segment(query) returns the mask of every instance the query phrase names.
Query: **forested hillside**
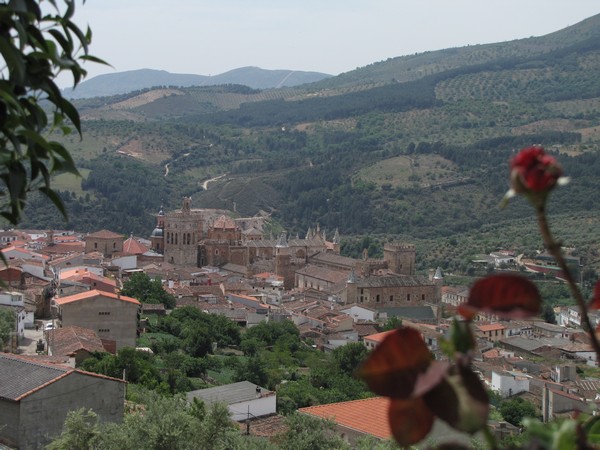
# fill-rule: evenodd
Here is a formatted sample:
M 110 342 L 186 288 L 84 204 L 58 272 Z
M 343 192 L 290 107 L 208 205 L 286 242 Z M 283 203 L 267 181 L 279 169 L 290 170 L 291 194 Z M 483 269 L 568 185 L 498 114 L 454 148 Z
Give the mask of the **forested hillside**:
M 557 154 L 572 182 L 553 196 L 551 207 L 558 225 L 591 219 L 599 211 L 600 67 L 600 15 L 543 37 L 394 58 L 314 84 L 288 89 L 258 90 L 236 85 L 212 87 L 146 90 L 117 96 L 83 100 L 78 104 L 84 118 L 84 140 L 67 142 L 82 170 L 83 180 L 61 177 L 56 180 L 70 212 L 70 224 L 63 224 L 55 211 L 34 197 L 24 227 L 70 227 L 85 231 L 106 228 L 125 233 L 149 234 L 155 224 L 152 214 L 163 204 L 166 209 L 179 208 L 181 196 L 192 195 L 194 207 L 236 207 L 240 214 L 249 215 L 265 210 L 294 235 L 316 224 L 331 232 L 337 227 L 346 239 L 345 249 L 350 253 L 358 250 L 352 236 L 370 235 L 374 244 L 393 237 L 418 242 L 423 263 L 459 269 L 470 256 L 450 250 L 459 243 L 470 244 L 469 251 L 489 251 L 501 246 L 519 249 L 539 245 L 526 229 L 529 210 L 521 201 L 502 211 L 497 207 L 507 187 L 509 157 L 521 147 L 538 143 Z M 576 243 L 591 262 L 600 249 L 596 239 L 583 237 L 586 227 L 566 227 L 566 243 Z M 220 176 L 204 190 L 203 181 Z M 476 234 L 488 237 L 477 241 L 470 240 Z M 490 229 L 502 237 L 494 240 Z

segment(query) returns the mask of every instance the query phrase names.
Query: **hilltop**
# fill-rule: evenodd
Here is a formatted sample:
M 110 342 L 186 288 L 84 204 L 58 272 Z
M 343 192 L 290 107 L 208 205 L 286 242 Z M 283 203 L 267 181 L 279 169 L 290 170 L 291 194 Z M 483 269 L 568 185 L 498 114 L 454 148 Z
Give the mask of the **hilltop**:
M 168 88 L 150 88 L 115 96 L 77 100 L 83 118 L 84 141 L 68 140 L 84 177 L 82 181 L 62 177 L 56 180 L 71 212 L 71 225 L 81 230 L 106 227 L 123 232 L 149 233 L 154 225 L 152 214 L 159 206 L 176 207 L 183 195 L 191 195 L 198 206 L 232 209 L 234 201 L 240 214 L 249 215 L 265 210 L 292 233 L 303 233 L 310 224 L 320 223 L 323 229 L 339 228 L 343 236 L 369 234 L 381 241 L 398 236 L 421 241 L 429 253 L 420 259 L 430 266 L 460 267 L 469 256 L 440 250 L 458 241 L 470 241 L 474 252 L 483 253 L 500 245 L 516 248 L 539 245 L 513 224 L 529 216 L 530 210 L 521 201 L 500 212 L 497 206 L 507 187 L 507 161 L 515 150 L 535 142 L 558 154 L 573 183 L 553 194 L 552 211 L 559 223 L 574 223 L 599 211 L 598 144 L 600 137 L 600 16 L 596 16 L 546 36 L 493 44 L 462 47 L 393 58 L 311 84 L 273 89 L 256 89 L 238 84 Z M 58 223 L 52 212 L 34 198 L 28 225 L 47 226 Z M 578 227 L 567 228 L 566 243 L 582 243 L 591 260 L 600 247 Z M 491 226 L 503 238 L 471 241 L 474 234 L 486 235 Z M 220 177 L 203 190 L 204 180 Z
M 247 86 L 254 89 L 263 89 L 287 87 L 310 83 L 331 77 L 331 75 L 315 72 L 284 70 L 268 70 L 255 67 L 243 67 L 212 76 L 189 74 L 175 74 L 162 70 L 143 69 L 100 75 L 83 82 L 75 89 L 68 88 L 64 92 L 65 96 L 74 99 L 117 95 L 148 88 L 168 86 L 173 87 L 208 86 L 228 84 L 238 84 Z

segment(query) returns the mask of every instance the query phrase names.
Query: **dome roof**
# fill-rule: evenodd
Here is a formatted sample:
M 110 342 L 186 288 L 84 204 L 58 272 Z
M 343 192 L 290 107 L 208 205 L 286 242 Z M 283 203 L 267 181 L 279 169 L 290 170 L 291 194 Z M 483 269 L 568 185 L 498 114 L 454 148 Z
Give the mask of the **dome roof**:
M 163 237 L 163 229 L 158 227 L 157 227 L 152 231 L 151 236 L 152 237 Z

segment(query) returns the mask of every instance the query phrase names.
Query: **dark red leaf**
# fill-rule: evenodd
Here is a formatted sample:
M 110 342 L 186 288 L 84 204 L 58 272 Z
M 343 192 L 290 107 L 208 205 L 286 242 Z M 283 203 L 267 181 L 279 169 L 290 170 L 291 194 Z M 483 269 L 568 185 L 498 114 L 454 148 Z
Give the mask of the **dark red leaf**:
M 470 291 L 468 301 L 459 307 L 460 314 L 470 320 L 479 312 L 491 313 L 502 317 L 515 319 L 533 316 L 539 314 L 542 300 L 536 286 L 530 281 L 522 276 L 510 274 L 501 274 L 491 276 L 481 279 L 474 284 Z
M 400 446 L 405 447 L 415 444 L 425 438 L 433 426 L 434 418 L 433 414 L 426 405 L 420 396 L 409 400 L 392 399 L 388 412 L 389 422 L 394 438 Z
M 404 327 L 397 330 L 387 336 L 375 349 L 359 370 L 360 375 L 368 385 L 371 390 L 379 395 L 396 398 L 408 398 L 413 392 L 418 375 L 425 372 L 431 362 L 432 357 L 430 352 L 418 331 L 411 328 Z
M 473 434 L 486 426 L 489 410 L 489 399 L 483 383 L 469 367 L 453 366 L 453 372 L 434 388 L 423 396 L 424 401 L 432 412 L 455 429 Z

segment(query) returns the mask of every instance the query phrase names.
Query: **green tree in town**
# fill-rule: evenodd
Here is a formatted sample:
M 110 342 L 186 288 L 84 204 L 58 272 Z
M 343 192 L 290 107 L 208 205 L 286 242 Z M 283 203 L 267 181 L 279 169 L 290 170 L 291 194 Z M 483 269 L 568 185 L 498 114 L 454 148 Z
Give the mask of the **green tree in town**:
M 334 426 L 332 422 L 314 418 L 303 414 L 296 413 L 289 416 L 286 421 L 288 429 L 280 438 L 278 444 L 287 450 L 341 450 L 351 448 L 342 439 L 332 432 Z
M 528 417 L 537 417 L 537 412 L 535 407 L 531 402 L 527 401 L 520 397 L 515 397 L 511 399 L 503 401 L 500 406 L 500 412 L 506 421 L 516 426 L 521 426 L 523 418 Z
M 15 331 L 15 315 L 12 309 L 8 309 L 0 308 L 0 350 L 4 349 L 4 346 L 8 344 L 10 337 L 11 332 Z
M 13 225 L 21 220 L 28 193 L 38 191 L 45 195 L 66 218 L 66 210 L 58 194 L 51 186 L 51 175 L 63 172 L 78 174 L 72 156 L 63 145 L 49 137 L 51 132 L 69 135 L 72 126 L 81 134 L 80 118 L 76 108 L 64 98 L 55 82 L 57 75 L 70 71 L 75 87 L 87 74 L 82 65 L 84 61 L 103 62 L 89 54 L 88 46 L 92 42 L 89 27 L 85 33 L 72 21 L 75 10 L 75 0 L 49 1 L 43 11 L 40 5 L 41 1 L 27 0 L 5 0 L 0 3 L 0 52 L 4 64 L 0 76 L 0 179 L 3 185 L 1 189 L 3 199 L 0 205 L 0 215 Z
M 123 284 L 122 294 L 131 297 L 138 299 L 141 303 L 158 304 L 164 304 L 166 309 L 172 309 L 176 306 L 176 301 L 175 297 L 164 290 L 160 279 L 152 279 L 146 274 L 142 272 L 136 272 Z

